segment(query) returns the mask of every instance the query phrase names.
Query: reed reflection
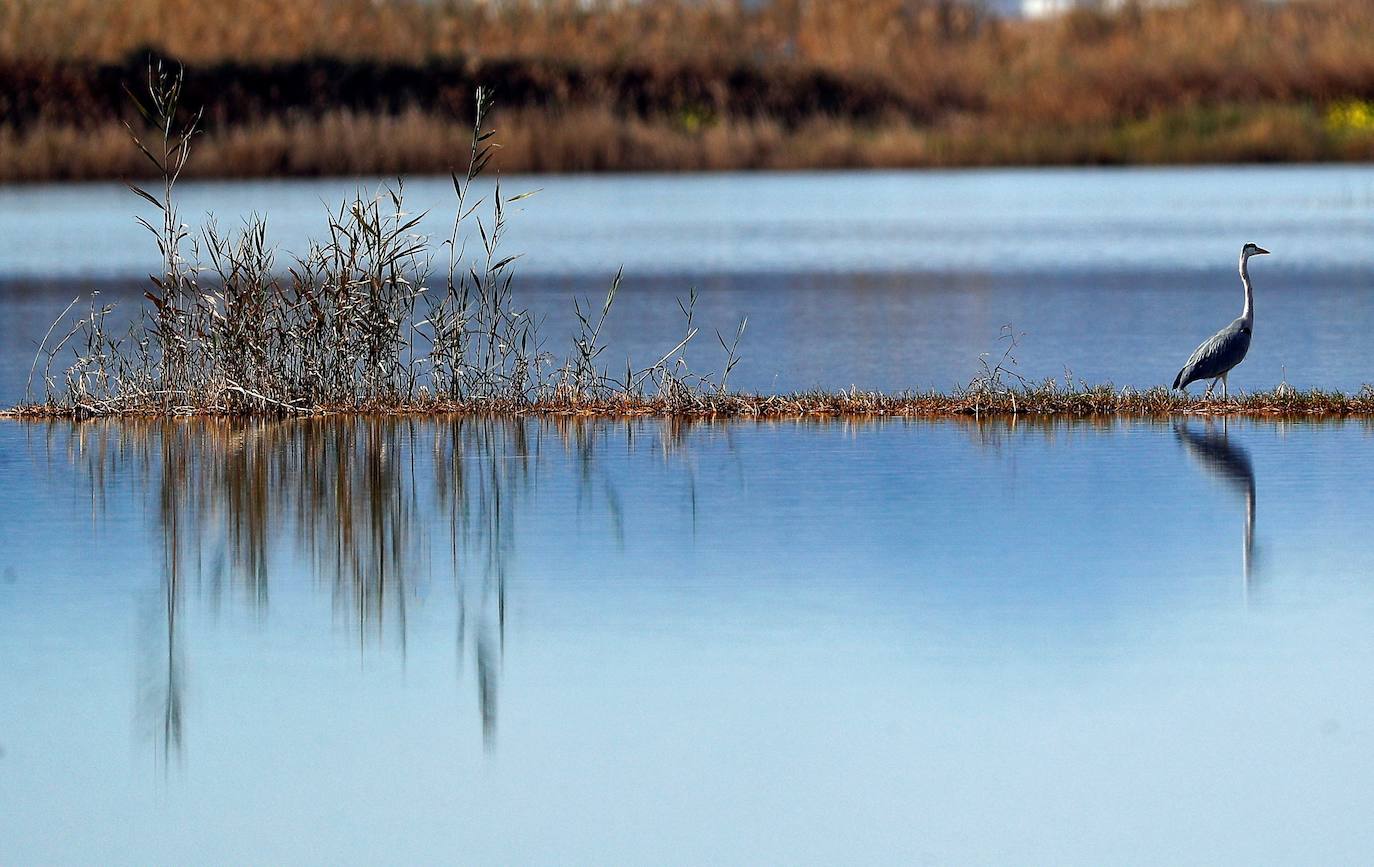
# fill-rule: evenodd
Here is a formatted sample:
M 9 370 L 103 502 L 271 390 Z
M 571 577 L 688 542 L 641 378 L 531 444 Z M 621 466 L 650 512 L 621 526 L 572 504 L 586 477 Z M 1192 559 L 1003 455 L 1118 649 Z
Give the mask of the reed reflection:
M 170 765 L 183 752 L 186 724 L 185 608 L 188 595 L 215 613 L 230 605 L 263 620 L 270 615 L 273 582 L 302 574 L 331 600 L 334 620 L 354 637 L 360 654 L 383 644 L 406 654 L 409 610 L 441 581 L 452 580 L 457 679 L 461 684 L 471 669 L 485 747 L 495 746 L 502 661 L 506 645 L 508 584 L 517 567 L 518 519 L 548 456 L 575 467 L 578 502 L 591 504 L 614 538 L 624 538 L 620 495 L 598 456 L 607 436 L 620 436 L 633 448 L 634 432 L 568 419 L 553 421 L 457 417 L 441 420 L 329 419 L 270 422 L 193 421 L 89 423 L 69 429 L 66 458 L 89 485 L 93 523 L 107 516 L 114 489 L 134 478 L 142 483 L 161 549 L 160 586 L 146 606 L 141 639 L 140 728 L 149 733 L 163 762 Z M 680 431 L 664 431 L 665 456 L 681 438 Z
M 1209 418 L 1204 429 L 1198 432 L 1185 422 L 1175 423 L 1174 430 L 1185 450 L 1211 475 L 1244 499 L 1245 509 L 1242 551 L 1243 592 L 1247 601 L 1252 587 L 1252 577 L 1256 504 L 1256 487 L 1253 466 L 1248 452 L 1239 442 L 1232 442 L 1225 424 L 1217 431 Z
M 184 689 L 185 669 L 184 655 L 179 638 L 179 617 L 180 597 L 179 586 L 174 578 L 165 575 L 159 592 L 149 596 L 143 612 L 140 636 L 142 653 L 139 686 L 138 712 L 142 728 L 153 744 L 157 761 L 165 771 L 183 758 Z

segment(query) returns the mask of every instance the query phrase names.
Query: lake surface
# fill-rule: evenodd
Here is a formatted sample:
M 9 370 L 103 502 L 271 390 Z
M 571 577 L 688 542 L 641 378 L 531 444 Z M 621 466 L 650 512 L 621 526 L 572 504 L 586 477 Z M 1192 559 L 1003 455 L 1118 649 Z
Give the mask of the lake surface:
M 1374 328 L 1374 166 L 1054 170 L 508 178 L 506 190 L 541 189 L 511 216 L 506 252 L 527 254 L 518 264 L 517 295 L 542 320 L 545 345 L 560 353 L 571 342 L 573 293 L 600 299 L 617 267 L 625 266 L 626 281 L 608 327 L 610 365 L 619 370 L 627 354 L 648 364 L 672 347 L 685 331 L 675 300 L 697 286 L 699 336 L 688 357 L 702 371 L 719 370 L 723 355 L 712 330 L 731 334 L 742 317 L 750 318 L 741 363 L 731 378 L 738 387 L 763 391 L 821 388 L 950 388 L 974 377 L 984 352 L 1000 353 L 1003 325 L 1020 334 L 1020 373 L 1137 386 L 1168 384 L 1196 344 L 1238 315 L 1243 302 L 1235 261 L 1244 242 L 1255 241 L 1275 254 L 1252 262 L 1258 321 L 1250 356 L 1231 378 L 1232 387 L 1261 390 L 1281 383 L 1353 390 L 1374 379 L 1374 365 L 1360 348 Z M 97 288 L 133 312 L 158 253 L 134 222 L 138 199 L 118 184 L 0 187 L 0 403 L 21 399 L 35 347 L 52 320 L 73 297 Z M 326 207 L 376 182 L 332 180 L 184 184 L 182 217 L 197 223 L 209 212 L 228 228 L 253 212 L 267 214 L 272 237 L 283 251 L 301 250 L 307 238 L 324 234 Z M 413 212 L 431 211 L 420 228 L 445 238 L 453 207 L 450 181 L 410 179 L 404 189 Z
M 1374 568 L 1371 428 L 1364 425 L 919 423 L 698 425 L 522 422 L 0 425 L 0 678 L 0 859 L 7 863 L 315 862 L 640 863 L 1348 863 L 1374 847 Z
M 0 425 L 0 863 L 1111 863 L 1365 863 L 1374 847 L 1374 496 L 1374 425 L 1239 421 L 674 423 L 440 419 Z M 596 295 L 625 263 L 608 358 L 658 356 L 682 333 L 675 298 L 698 286 L 699 368 L 720 364 L 712 332 L 750 316 L 735 386 L 753 389 L 950 387 L 968 380 L 1011 322 L 1021 373 L 1144 386 L 1167 383 L 1197 342 L 1240 312 L 1236 253 L 1250 239 L 1276 252 L 1253 263 L 1258 319 L 1254 346 L 1231 385 L 1354 388 L 1373 378 L 1364 345 L 1374 326 L 1374 168 L 1345 167 L 510 178 L 509 189 L 544 188 L 513 221 L 509 252 L 528 251 L 516 285 L 555 351 L 569 330 L 571 292 Z M 97 289 L 131 315 L 155 257 L 132 225 L 133 195 L 113 185 L 0 187 L 0 404 L 22 400 L 35 345 L 71 297 Z M 185 215 L 267 213 L 283 247 L 297 247 L 356 181 L 186 184 Z M 414 210 L 447 208 L 447 179 L 406 183 Z

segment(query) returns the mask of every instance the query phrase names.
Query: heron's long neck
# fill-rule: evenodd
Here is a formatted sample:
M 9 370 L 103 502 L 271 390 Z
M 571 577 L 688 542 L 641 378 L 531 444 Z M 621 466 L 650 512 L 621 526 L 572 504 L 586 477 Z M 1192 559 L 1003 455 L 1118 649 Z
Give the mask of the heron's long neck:
M 1242 315 L 1242 319 L 1247 327 L 1253 326 L 1253 288 L 1248 272 L 1248 257 L 1242 256 L 1240 260 L 1239 269 L 1244 289 L 1244 307 Z

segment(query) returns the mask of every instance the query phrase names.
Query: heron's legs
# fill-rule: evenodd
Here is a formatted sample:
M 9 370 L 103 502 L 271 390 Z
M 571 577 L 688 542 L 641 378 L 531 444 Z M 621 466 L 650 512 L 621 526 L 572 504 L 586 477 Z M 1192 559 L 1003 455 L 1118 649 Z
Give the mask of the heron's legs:
M 1222 375 L 1221 378 L 1223 389 L 1223 398 L 1229 400 L 1229 392 L 1227 378 L 1229 375 L 1229 370 L 1227 373 Z

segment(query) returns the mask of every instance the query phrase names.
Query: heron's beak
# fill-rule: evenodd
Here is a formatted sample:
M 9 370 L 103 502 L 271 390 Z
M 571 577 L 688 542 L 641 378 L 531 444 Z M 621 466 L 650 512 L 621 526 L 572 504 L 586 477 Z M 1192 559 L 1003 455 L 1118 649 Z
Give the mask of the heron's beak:
M 1267 255 L 1271 252 L 1262 248 L 1257 247 L 1254 254 Z

